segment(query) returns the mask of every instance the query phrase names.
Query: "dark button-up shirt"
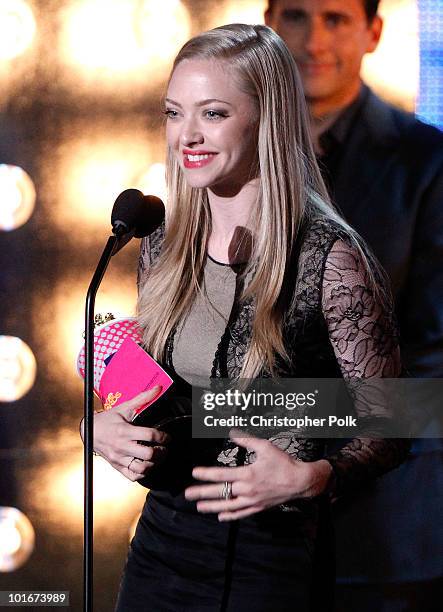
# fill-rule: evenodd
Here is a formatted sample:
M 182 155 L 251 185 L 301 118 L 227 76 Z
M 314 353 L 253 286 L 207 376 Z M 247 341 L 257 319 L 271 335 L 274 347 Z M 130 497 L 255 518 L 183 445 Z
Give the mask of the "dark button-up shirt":
M 323 154 L 317 157 L 322 174 L 331 197 L 334 202 L 334 187 L 340 168 L 340 164 L 346 144 L 346 140 L 352 129 L 354 123 L 358 118 L 360 111 L 364 104 L 369 93 L 369 89 L 366 85 L 362 84 L 360 91 L 356 99 L 342 111 L 337 119 L 332 126 L 319 137 L 319 143 Z

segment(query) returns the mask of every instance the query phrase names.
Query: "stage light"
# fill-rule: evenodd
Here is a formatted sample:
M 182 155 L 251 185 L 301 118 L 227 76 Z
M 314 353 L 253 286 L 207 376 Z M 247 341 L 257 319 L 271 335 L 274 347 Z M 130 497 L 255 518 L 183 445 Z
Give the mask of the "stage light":
M 0 230 L 9 231 L 17 228 L 24 224 L 29 218 L 34 210 L 36 195 L 34 184 L 28 174 L 21 167 L 10 165 L 0 164 L 0 199 L 1 203 L 0 214 Z
M 21 543 L 21 538 L 20 533 L 15 525 L 4 526 L 6 525 L 0 523 L 0 540 L 2 543 L 1 547 L 3 555 L 12 555 L 18 551 L 20 547 Z
M 36 26 L 32 11 L 28 4 L 21 0 L 2 0 L 0 3 L 0 59 L 7 60 L 14 58 L 22 54 L 32 43 L 35 33 Z
M 101 457 L 94 457 L 93 471 L 94 499 L 94 518 L 98 528 L 117 521 L 127 514 L 133 515 L 134 508 L 139 508 L 146 494 L 146 489 L 143 489 L 127 479 Z M 68 517 L 80 527 L 83 515 L 84 472 L 83 461 L 80 456 L 75 460 L 63 466 L 59 465 L 48 468 L 40 486 L 41 493 L 35 492 L 37 505 L 44 500 L 50 504 L 54 518 L 61 522 Z
M 36 315 L 33 331 L 35 339 L 40 348 L 40 360 L 46 364 L 58 364 L 51 368 L 51 376 L 72 393 L 78 393 L 82 385 L 76 366 L 77 357 L 83 343 L 85 298 L 88 285 L 91 280 L 95 263 L 92 263 L 89 271 L 82 270 L 80 276 L 78 271 L 72 276 L 67 276 L 53 289 L 49 315 L 43 319 Z M 137 299 L 136 274 L 139 240 L 134 240 L 125 249 L 134 248 L 134 264 L 132 270 L 128 270 L 127 274 L 123 274 L 111 265 L 106 274 L 97 297 L 95 312 L 112 312 L 116 317 L 133 316 Z M 35 297 L 35 312 L 40 312 L 45 308 L 48 313 L 47 293 L 43 292 Z
M 56 430 L 40 431 L 34 439 L 31 451 L 25 461 L 20 461 L 16 469 L 17 480 L 22 483 L 21 498 L 26 499 L 29 510 L 36 517 L 40 517 L 44 522 L 45 533 L 62 537 L 77 535 L 81 533 L 83 525 L 84 474 L 83 449 L 77 425 L 69 427 L 61 427 Z M 121 525 L 129 525 L 136 512 L 140 510 L 146 497 L 147 489 L 127 479 L 99 456 L 93 458 L 94 531 L 102 534 L 106 532 L 110 537 L 119 530 L 127 529 Z M 109 536 L 104 541 L 96 540 L 93 548 L 104 549 L 109 548 Z M 9 547 L 13 548 L 16 544 L 11 534 Z M 32 457 L 39 457 L 37 461 Z
M 114 81 L 118 79 L 124 84 L 133 85 L 135 80 L 140 85 L 149 88 L 160 79 L 164 79 L 168 67 L 181 45 L 190 37 L 191 21 L 187 10 L 179 0 L 88 0 L 84 0 L 70 4 L 65 11 L 62 19 L 64 23 L 60 40 L 61 52 L 64 61 L 84 72 L 86 77 L 90 76 L 89 85 L 95 87 L 99 81 L 101 86 L 106 80 Z
M 18 508 L 0 506 L 0 572 L 12 572 L 24 564 L 33 552 L 35 540 L 34 530 L 30 521 Z
M 167 192 L 165 178 L 165 164 L 161 163 L 154 163 L 149 167 L 147 171 L 140 176 L 135 182 L 137 186 L 144 194 L 151 195 L 155 195 L 166 202 Z
M 379 94 L 409 110 L 414 110 L 419 84 L 419 39 L 418 12 L 416 0 L 391 0 L 380 3 L 380 13 L 384 20 L 383 34 L 377 49 L 373 54 L 367 54 L 363 61 L 363 77 Z
M 217 6 L 217 8 L 214 12 L 210 22 L 210 26 L 211 28 L 226 24 L 235 23 L 262 24 L 264 23 L 264 12 L 267 6 L 267 2 L 264 0 L 236 0 L 221 9 Z
M 134 181 L 151 162 L 151 149 L 145 130 L 138 120 L 133 127 L 128 120 L 126 126 L 119 129 L 105 124 L 84 130 L 84 137 L 67 141 L 61 150 L 57 175 L 64 178 L 58 181 L 59 198 L 53 214 L 60 227 L 76 240 L 85 241 L 110 227 L 110 216 L 113 203 L 120 192 L 127 188 L 135 186 Z M 81 225 L 81 232 L 74 231 Z
M 191 28 L 190 17 L 186 9 L 179 0 L 146 0 L 137 3 L 135 15 L 135 33 L 141 53 L 147 62 L 160 62 L 164 64 L 172 61 L 181 46 L 190 38 Z
M 34 383 L 36 374 L 36 361 L 33 353 L 26 343 L 17 337 L 7 336 L 0 336 L 0 401 L 5 402 L 10 402 L 18 400 L 27 393 Z
M 127 70 L 137 65 L 137 48 L 135 39 L 133 35 L 133 8 L 134 2 L 130 0 L 84 0 L 69 5 L 65 17 L 65 49 L 68 57 L 75 63 L 84 67 L 115 70 Z

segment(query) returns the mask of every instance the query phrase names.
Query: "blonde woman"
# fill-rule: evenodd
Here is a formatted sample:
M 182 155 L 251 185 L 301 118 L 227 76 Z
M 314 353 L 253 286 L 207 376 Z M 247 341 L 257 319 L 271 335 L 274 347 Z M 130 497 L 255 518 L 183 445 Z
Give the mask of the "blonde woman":
M 169 191 L 166 224 L 142 243 L 138 312 L 146 349 L 188 383 L 216 378 L 299 377 L 342 377 L 348 380 L 399 375 L 399 353 L 390 300 L 380 274 L 360 240 L 331 207 L 310 142 L 304 101 L 296 67 L 283 41 L 268 27 L 236 24 L 209 31 L 190 40 L 179 52 L 171 73 L 164 108 L 168 149 L 167 171 Z M 386 440 L 372 435 L 370 414 L 361 414 L 369 422 L 364 437 L 353 439 L 335 454 L 328 454 L 323 440 L 299 439 L 292 431 L 282 432 L 270 440 L 237 437 L 204 447 L 193 440 L 178 444 L 159 430 L 136 427 L 129 423 L 133 411 L 155 393 L 154 389 L 111 411 L 98 414 L 95 419 L 95 449 L 130 480 L 138 481 L 155 474 L 129 553 L 117 604 L 117 611 L 217 611 L 305 611 L 313 607 L 313 594 L 327 589 L 315 567 L 327 495 L 339 495 L 400 464 L 407 452 L 407 444 L 400 440 Z M 140 446 L 137 441 L 150 441 L 153 447 Z

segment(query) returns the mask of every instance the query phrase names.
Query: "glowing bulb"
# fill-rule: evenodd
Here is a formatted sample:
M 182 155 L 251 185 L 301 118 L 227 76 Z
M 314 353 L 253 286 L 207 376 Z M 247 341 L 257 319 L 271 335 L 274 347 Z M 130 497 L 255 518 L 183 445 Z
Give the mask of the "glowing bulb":
M 120 192 L 129 187 L 134 187 L 134 178 L 140 172 L 141 162 L 149 164 L 151 156 L 149 144 L 137 124 L 137 131 L 128 127 L 124 129 L 112 129 L 105 123 L 96 130 L 90 129 L 86 137 L 70 141 L 60 158 L 61 162 L 59 172 L 63 177 L 63 193 L 60 193 L 59 206 L 55 209 L 54 214 L 61 227 L 65 228 L 80 219 L 86 221 L 86 225 L 92 233 L 109 226 L 112 204 Z M 88 232 L 83 232 L 79 239 L 89 238 Z
M 22 0 L 2 0 L 0 3 L 0 58 L 6 60 L 11 59 L 23 53 L 31 45 L 35 32 L 35 21 L 30 7 Z
M 0 336 L 0 401 L 7 402 L 16 401 L 25 395 L 32 386 L 35 380 L 36 372 L 36 360 L 30 348 L 20 338 L 9 336 Z
M 91 272 L 87 271 L 84 276 L 74 275 L 65 278 L 63 282 L 54 287 L 52 300 L 53 316 L 44 320 L 40 317 L 36 320 L 35 331 L 35 343 L 41 347 L 42 358 L 52 363 L 57 363 L 57 367 L 53 374 L 64 388 L 69 387 L 78 394 L 81 379 L 76 372 L 77 357 L 84 343 L 83 333 L 84 329 L 84 295 L 90 281 Z M 112 312 L 116 318 L 127 316 L 133 316 L 137 298 L 135 262 L 136 264 L 138 241 L 133 240 L 134 251 L 134 269 L 133 274 L 123 274 L 116 269 L 110 270 L 104 281 L 97 297 L 96 312 Z M 47 295 L 42 291 L 36 298 L 36 312 L 40 311 L 47 301 Z
M 139 6 L 135 20 L 135 33 L 141 53 L 147 61 L 167 62 L 171 61 L 179 49 L 190 36 L 190 20 L 188 12 L 179 0 L 164 0 L 160 3 L 156 0 L 145 0 Z
M 183 43 L 189 38 L 191 23 L 188 12 L 179 0 L 91 0 L 73 3 L 65 12 L 61 38 L 61 49 L 66 61 L 89 73 L 100 70 L 100 82 L 107 78 L 119 78 L 126 83 L 138 80 L 142 83 L 150 85 L 154 76 L 164 75 L 165 69 Z
M 108 464 L 104 459 L 97 457 L 94 461 L 94 513 L 98 522 L 114 519 L 127 511 L 137 504 L 145 492 L 139 487 L 134 487 L 133 483 Z M 51 498 L 51 506 L 58 512 L 75 514 L 81 519 L 83 509 L 83 493 L 84 473 L 83 464 L 76 462 L 66 469 L 53 474 L 50 494 Z
M 93 68 L 112 68 L 116 70 L 123 70 L 131 66 L 135 59 L 136 50 L 132 34 L 131 11 L 133 2 L 126 0 L 85 0 L 71 4 L 68 10 L 65 26 L 65 50 L 74 63 Z
M 211 27 L 215 27 L 226 24 L 235 23 L 260 24 L 264 24 L 264 14 L 267 4 L 264 0 L 237 0 L 228 6 L 224 11 L 220 11 L 219 7 L 214 11 L 213 18 L 211 21 Z
M 0 216 L 0 230 L 10 231 L 17 228 L 25 223 L 29 218 L 34 210 L 36 195 L 34 184 L 28 174 L 22 168 L 12 165 L 0 164 L 0 199 L 1 203 Z
M 12 521 L 4 521 L 0 526 L 0 530 L 1 554 L 10 556 L 17 552 L 21 545 L 21 536 L 19 531 Z
M 165 180 L 165 165 L 162 163 L 153 163 L 148 169 L 136 182 L 140 190 L 147 195 L 155 195 L 164 201 L 166 200 L 167 192 Z
M 30 556 L 34 548 L 35 538 L 34 530 L 30 521 L 21 511 L 16 508 L 10 507 L 0 507 L 0 572 L 8 572 L 13 571 L 25 563 Z

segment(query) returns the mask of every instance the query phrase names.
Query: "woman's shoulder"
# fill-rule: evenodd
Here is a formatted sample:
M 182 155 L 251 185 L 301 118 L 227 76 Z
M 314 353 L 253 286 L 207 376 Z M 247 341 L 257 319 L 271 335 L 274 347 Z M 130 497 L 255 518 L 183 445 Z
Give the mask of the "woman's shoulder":
M 340 223 L 340 221 L 328 216 L 319 214 L 314 215 L 304 219 L 301 230 L 302 234 L 301 242 L 302 250 L 313 250 L 321 252 L 326 256 L 336 241 L 340 240 L 351 246 L 353 242 L 351 231 L 347 228 L 345 223 Z
M 348 230 L 345 224 L 341 224 L 339 220 L 334 219 L 325 215 L 316 214 L 304 219 L 301 226 L 298 239 L 298 264 L 299 274 L 305 277 L 309 276 L 311 282 L 321 284 L 324 271 L 326 265 L 331 251 L 339 245 L 347 249 L 353 250 L 355 246 L 355 240 L 352 236 L 352 230 Z
M 149 265 L 152 265 L 160 254 L 162 247 L 165 235 L 165 222 L 163 221 L 159 227 L 150 234 L 142 239 L 141 246 L 141 251 L 147 256 Z
M 165 222 L 163 221 L 161 225 L 149 235 L 142 238 L 140 248 L 138 267 L 138 284 L 139 288 L 143 284 L 147 277 L 149 270 L 158 258 L 161 252 L 165 234 Z
M 164 239 L 165 235 L 165 222 L 163 221 L 161 225 L 152 233 L 151 233 L 149 237 L 151 261 L 150 260 L 151 266 L 160 254 Z
M 300 254 L 300 276 L 312 285 L 314 284 L 323 295 L 353 288 L 358 292 L 364 289 L 368 292 L 383 298 L 388 308 L 392 301 L 389 279 L 386 273 L 364 240 L 351 228 L 338 220 L 324 216 L 317 216 L 308 222 Z
M 360 279 L 366 277 L 369 265 L 373 276 L 378 279 L 377 267 L 373 265 L 373 259 L 360 237 L 338 219 L 320 214 L 316 214 L 304 219 L 298 238 L 298 250 L 296 273 L 297 278 L 295 287 L 296 295 L 310 295 L 309 303 L 314 307 L 320 307 L 324 285 L 333 279 L 339 279 L 343 282 L 349 275 L 358 273 Z

